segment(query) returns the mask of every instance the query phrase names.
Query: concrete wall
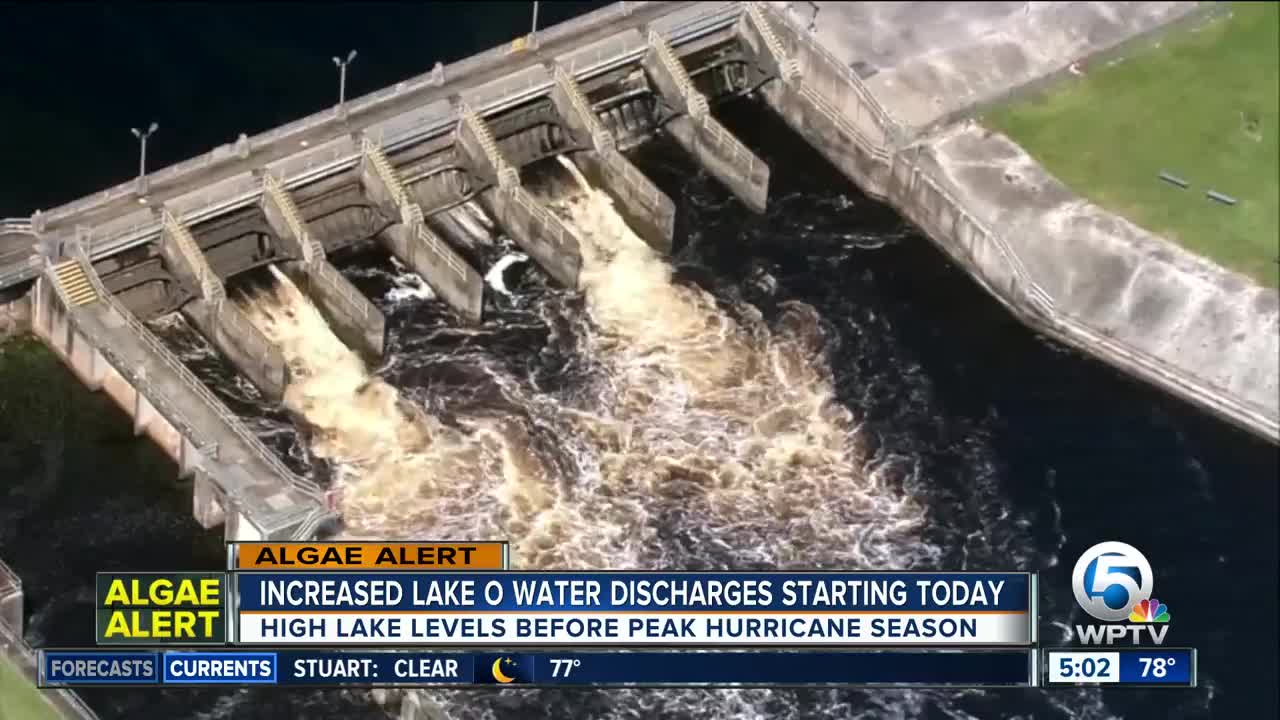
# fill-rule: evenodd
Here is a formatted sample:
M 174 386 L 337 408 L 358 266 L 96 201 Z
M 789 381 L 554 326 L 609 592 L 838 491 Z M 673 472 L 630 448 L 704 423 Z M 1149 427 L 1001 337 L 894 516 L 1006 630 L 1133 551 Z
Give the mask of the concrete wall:
M 763 213 L 767 202 L 769 168 L 711 115 L 704 97 L 693 88 L 679 58 L 664 45 L 657 45 L 647 53 L 641 64 L 650 86 L 665 102 L 683 114 L 670 119 L 663 128 L 701 167 L 727 187 L 741 202 L 754 212 Z
M 514 240 L 527 253 L 560 284 L 571 289 L 576 289 L 582 261 L 577 239 L 559 218 L 539 206 L 523 187 L 517 186 L 506 191 L 492 187 L 480 194 L 481 205 Z
M 1074 195 L 1008 138 L 973 125 L 954 128 L 896 157 L 889 200 L 1030 322 L 1237 423 L 1274 438 L 1280 433 L 1280 305 L 1276 293 L 1184 250 Z
M 31 322 L 30 302 L 26 295 L 12 301 L 0 304 L 0 343 L 29 331 Z
M 280 401 L 289 378 L 288 367 L 280 350 L 255 328 L 241 309 L 229 301 L 213 303 L 198 299 L 183 305 L 182 313 L 210 343 L 271 401 Z
M 92 341 L 70 323 L 58 303 L 51 298 L 52 291 L 42 279 L 36 285 L 30 297 L 33 304 L 32 330 L 72 371 L 90 389 L 103 391 L 133 419 L 135 434 L 146 434 L 167 454 L 178 463 L 181 475 L 188 472 L 196 452 L 177 430 L 100 351 L 94 347 Z
M 868 194 L 885 200 L 922 229 L 964 269 L 1027 324 L 1275 442 L 1280 442 L 1280 335 L 1277 294 L 1193 254 L 1075 196 L 1008 139 L 967 123 L 903 149 L 903 130 L 853 72 L 776 12 L 767 12 L 767 20 L 801 68 L 800 82 L 784 85 L 776 80 L 764 88 L 765 99 Z M 758 46 L 759 38 L 740 30 L 747 46 Z
M 367 359 L 376 362 L 382 358 L 385 344 L 385 316 L 366 298 L 335 268 L 326 259 L 320 258 L 309 264 L 298 262 L 284 263 L 283 268 L 299 287 L 303 288 L 340 340 Z

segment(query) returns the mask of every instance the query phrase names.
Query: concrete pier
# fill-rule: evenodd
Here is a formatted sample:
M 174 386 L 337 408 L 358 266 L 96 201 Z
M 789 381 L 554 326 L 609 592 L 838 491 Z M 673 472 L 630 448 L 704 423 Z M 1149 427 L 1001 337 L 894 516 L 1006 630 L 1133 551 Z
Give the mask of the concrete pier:
M 575 158 L 593 183 L 604 188 L 630 227 L 658 251 L 668 253 L 671 248 L 675 219 L 675 204 L 645 176 L 617 149 L 614 137 L 604 128 L 572 75 L 560 65 L 552 65 L 550 69 L 555 79 L 550 95 L 558 113 L 565 122 L 591 149 L 578 154 Z
M 427 227 L 420 206 L 410 201 L 397 174 L 378 145 L 366 137 L 362 142 L 363 158 L 358 176 L 365 191 L 386 214 L 399 219 L 399 223 L 388 228 L 383 234 L 384 242 L 391 253 L 421 276 L 427 285 L 469 322 L 479 322 L 482 314 L 484 285 L 483 278 L 470 264 Z
M 641 63 L 651 86 L 673 115 L 663 128 L 704 168 L 721 182 L 751 210 L 758 213 L 764 211 L 767 199 L 769 168 L 712 116 L 706 98 L 694 88 L 686 70 L 666 39 L 659 33 L 651 30 L 647 37 L 649 48 Z
M 559 218 L 540 206 L 522 186 L 517 170 L 509 165 L 501 154 L 487 125 L 468 106 L 460 105 L 459 110 L 461 118 L 456 129 L 456 143 L 473 173 L 493 185 L 481 193 L 480 202 L 506 232 L 545 270 L 561 284 L 577 290 L 581 259 L 578 241 Z
M 226 300 L 226 293 L 221 280 L 212 269 L 187 229 L 166 210 L 162 210 L 164 229 L 161 252 L 167 266 L 181 280 L 197 290 L 196 298 L 182 307 L 183 314 L 205 338 L 268 398 L 273 401 L 281 400 L 288 381 L 288 368 L 281 352 L 253 325 L 239 308 Z
M 382 358 L 385 344 L 385 316 L 327 261 L 323 246 L 311 238 L 305 222 L 288 192 L 273 175 L 263 173 L 263 193 L 260 206 L 276 237 L 300 260 L 286 263 L 281 267 L 298 286 L 306 292 L 337 337 L 368 360 L 376 362 Z

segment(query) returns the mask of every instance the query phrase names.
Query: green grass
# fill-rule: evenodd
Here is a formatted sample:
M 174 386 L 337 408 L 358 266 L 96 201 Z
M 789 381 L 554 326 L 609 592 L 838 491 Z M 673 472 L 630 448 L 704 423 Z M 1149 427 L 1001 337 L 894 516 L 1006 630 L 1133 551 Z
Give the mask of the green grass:
M 0 720 L 58 720 L 59 716 L 52 706 L 42 697 L 42 692 L 34 687 L 7 658 L 0 656 Z
M 1072 190 L 1148 229 L 1274 288 L 1280 283 L 1280 118 L 1280 3 L 1234 3 L 1229 17 L 1219 17 L 1197 31 L 1181 29 L 1112 66 L 1101 63 L 1040 97 L 993 110 L 984 117 L 983 123 L 1010 136 Z M 1156 178 L 1163 169 L 1192 183 L 1190 189 L 1181 189 Z M 1236 198 L 1237 206 L 1225 206 L 1204 196 L 1209 188 Z

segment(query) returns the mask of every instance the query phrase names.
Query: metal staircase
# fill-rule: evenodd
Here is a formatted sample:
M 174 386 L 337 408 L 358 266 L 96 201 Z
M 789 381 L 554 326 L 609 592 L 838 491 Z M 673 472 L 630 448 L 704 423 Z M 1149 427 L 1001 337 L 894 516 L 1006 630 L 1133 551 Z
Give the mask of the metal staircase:
M 765 16 L 764 10 L 759 2 L 747 2 L 746 7 L 747 15 L 752 22 L 763 39 L 767 50 L 778 67 L 781 78 L 785 83 L 791 83 L 800 77 L 800 69 L 798 60 L 790 57 L 782 43 Z
M 407 195 L 397 174 L 380 146 L 368 137 L 364 137 L 361 144 L 363 155 L 368 158 L 374 170 L 385 186 L 397 210 L 408 204 Z
M 461 122 L 468 127 L 478 142 L 482 152 L 488 161 L 496 171 L 499 189 L 509 190 L 519 185 L 519 177 L 517 171 L 508 165 L 498 148 L 489 126 L 466 104 L 462 104 L 459 109 Z
M 312 240 L 298 209 L 292 197 L 276 178 L 269 173 L 263 175 L 264 191 L 276 205 L 284 219 L 287 226 L 296 239 L 301 250 L 303 262 L 309 264 L 315 259 L 324 257 L 324 248 L 319 242 Z
M 165 236 L 171 240 L 191 271 L 195 274 L 203 299 L 214 304 L 222 302 L 226 297 L 224 285 L 209 266 L 195 240 L 187 228 L 166 209 L 161 214 L 162 225 Z
M 578 117 L 586 126 L 589 132 L 593 148 L 597 152 L 603 154 L 615 149 L 616 142 L 612 134 L 605 129 L 580 89 L 575 79 L 561 66 L 557 64 L 554 68 L 554 79 L 558 87 L 568 100 Z
M 78 307 L 90 304 L 99 300 L 100 296 L 78 261 L 74 259 L 69 259 L 53 266 L 53 274 L 68 303 L 72 307 Z
M 700 120 L 709 114 L 709 106 L 707 100 L 695 87 L 686 69 L 669 44 L 661 34 L 651 29 L 648 34 L 648 40 L 650 47 L 654 49 L 657 58 L 669 73 L 676 84 L 679 91 L 685 100 L 688 114 L 696 120 Z

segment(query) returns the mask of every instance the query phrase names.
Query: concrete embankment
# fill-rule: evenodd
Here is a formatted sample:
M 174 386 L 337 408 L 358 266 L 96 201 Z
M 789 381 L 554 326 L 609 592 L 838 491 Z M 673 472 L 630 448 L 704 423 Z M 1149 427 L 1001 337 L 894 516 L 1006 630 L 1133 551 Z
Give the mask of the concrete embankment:
M 1280 442 L 1280 334 L 1277 295 L 1081 199 L 1047 173 L 1012 141 L 967 122 L 924 134 L 1024 88 L 1044 86 L 1046 79 L 1083 59 L 1115 51 L 1127 41 L 1206 12 L 1190 3 L 1059 3 L 1049 10 L 1032 4 L 918 3 L 817 3 L 819 22 L 810 33 L 807 18 L 777 2 L 767 17 L 782 46 L 799 64 L 799 77 L 789 88 L 764 91 L 797 99 L 783 116 L 867 192 L 892 204 L 1027 324 L 1269 439 Z
M 0 561 L 0 663 L 9 663 L 15 671 L 34 686 L 37 678 L 37 654 L 24 639 L 23 591 L 21 581 L 8 566 Z M 38 716 L 7 714 L 7 709 L 13 706 L 15 713 L 40 712 L 37 708 L 15 697 L 7 697 L 0 691 L 0 719 L 16 718 L 20 717 L 35 720 L 44 717 L 60 717 L 66 720 L 97 720 L 96 714 L 72 691 L 63 689 L 39 691 L 32 689 L 31 693 L 38 693 L 47 704 L 48 712 Z M 32 703 L 39 703 L 39 699 L 31 699 Z M 14 688 L 8 688 L 8 692 L 15 692 Z M 1 674 L 6 668 L 0 667 Z

